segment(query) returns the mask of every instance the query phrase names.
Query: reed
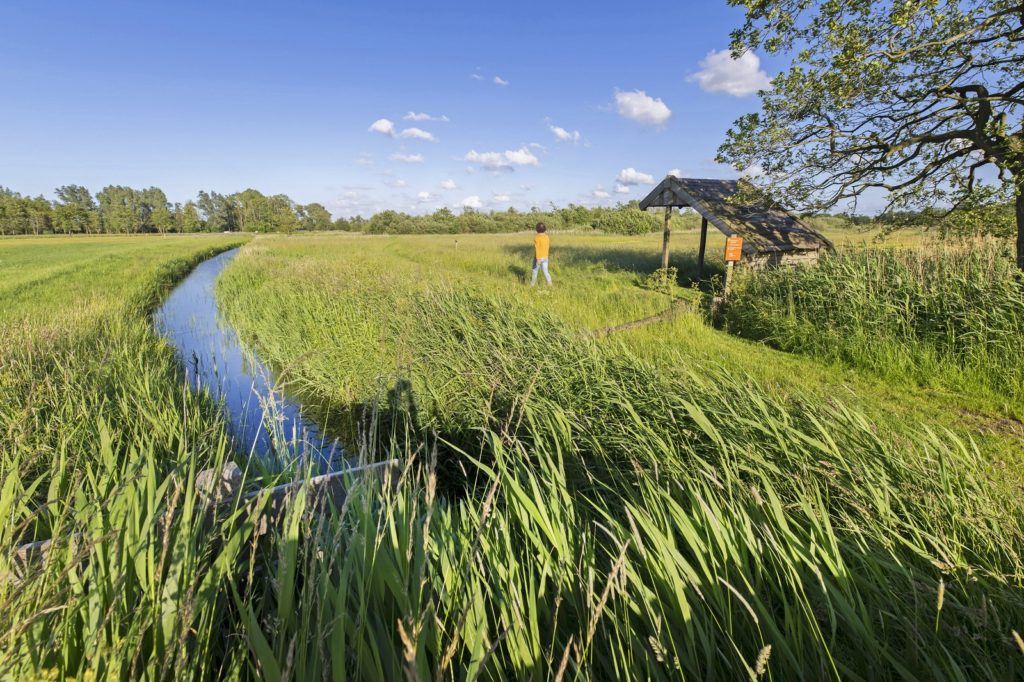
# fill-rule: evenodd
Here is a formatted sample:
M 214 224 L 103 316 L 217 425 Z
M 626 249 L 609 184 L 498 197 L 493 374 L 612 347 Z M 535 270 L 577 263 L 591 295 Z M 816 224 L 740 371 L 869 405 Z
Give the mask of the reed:
M 914 249 L 847 248 L 825 258 L 817 268 L 785 269 L 738 277 L 724 320 L 730 331 L 783 349 L 874 371 L 884 377 L 970 392 L 983 391 L 1021 405 L 1024 400 L 1024 363 L 1019 360 L 1024 339 L 1024 285 L 1005 242 L 979 239 L 966 243 L 946 244 Z
M 1017 633 L 1024 618 L 1024 512 L 1018 495 L 993 482 L 977 448 L 949 432 L 921 427 L 897 443 L 856 410 L 790 389 L 785 395 L 741 373 L 708 365 L 668 372 L 622 345 L 598 340 L 529 293 L 504 292 L 459 281 L 432 281 L 341 247 L 309 261 L 285 241 L 258 241 L 245 249 L 218 286 L 229 319 L 266 360 L 289 371 L 290 386 L 316 401 L 325 415 L 350 424 L 350 454 L 365 461 L 399 457 L 404 465 L 395 486 L 355 482 L 341 511 L 317 514 L 307 492 L 298 492 L 275 531 L 259 539 L 253 513 L 236 506 L 208 528 L 194 483 L 197 471 L 233 458 L 216 405 L 186 390 L 168 348 L 151 332 L 142 302 L 161 289 L 154 273 L 175 271 L 200 257 L 195 249 L 155 256 L 128 283 L 130 307 L 99 305 L 91 322 L 66 333 L 4 349 L 2 379 L 16 390 L 0 407 L 5 434 L 0 459 L 0 674 L 10 678 L 372 679 L 843 678 L 1016 679 L 1024 672 Z M 15 581 L 9 548 L 26 539 L 57 538 L 46 560 Z M 246 467 L 243 487 L 272 484 L 265 472 Z

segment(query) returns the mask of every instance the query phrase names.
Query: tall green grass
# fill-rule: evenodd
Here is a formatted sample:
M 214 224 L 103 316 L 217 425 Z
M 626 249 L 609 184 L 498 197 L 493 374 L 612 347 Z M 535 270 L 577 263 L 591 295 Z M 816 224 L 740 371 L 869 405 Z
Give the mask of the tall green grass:
M 197 471 L 232 458 L 216 406 L 187 389 L 169 351 L 151 331 L 143 302 L 160 289 L 158 273 L 187 267 L 195 252 L 150 261 L 131 281 L 130 307 L 98 305 L 97 317 L 70 333 L 5 347 L 3 372 L 17 399 L 0 407 L 6 434 L 0 467 L 0 678 L 378 679 L 837 678 L 1015 679 L 1024 673 L 1024 658 L 1012 638 L 1024 620 L 1024 519 L 1020 500 L 990 481 L 975 448 L 947 433 L 920 432 L 907 446 L 895 446 L 855 411 L 793 396 L 782 400 L 744 375 L 718 370 L 667 374 L 616 346 L 599 342 L 526 298 L 429 281 L 334 251 L 302 268 L 279 247 L 244 250 L 219 285 L 222 302 L 244 336 L 328 413 L 347 413 L 353 424 L 351 454 L 366 461 L 398 456 L 404 465 L 396 484 L 354 483 L 342 510 L 319 514 L 307 492 L 297 493 L 274 532 L 259 539 L 253 513 L 229 506 L 210 527 L 194 483 Z M 15 580 L 12 548 L 21 541 L 55 537 L 46 559 Z M 246 490 L 275 482 L 247 469 Z
M 779 348 L 868 369 L 887 377 L 971 391 L 984 391 L 1020 406 L 1024 400 L 1024 364 L 1019 356 L 1024 343 L 1024 284 L 1005 242 L 977 241 L 966 244 L 903 250 L 867 248 L 842 250 L 823 259 L 817 268 L 781 269 L 738 276 L 724 317 L 729 330 L 749 338 L 763 340 Z
M 304 677 L 346 674 L 358 677 L 528 676 L 617 677 L 805 677 L 1012 678 L 1022 670 L 1011 632 L 1023 615 L 1022 505 L 988 478 L 975 448 L 947 433 L 920 432 L 910 445 L 895 446 L 856 412 L 795 397 L 782 402 L 748 378 L 706 368 L 700 374 L 670 375 L 595 340 L 526 300 L 408 278 L 381 263 L 333 253 L 299 268 L 281 250 L 252 249 L 231 266 L 218 288 L 231 320 L 268 360 L 289 368 L 294 386 L 336 412 L 349 413 L 361 426 L 363 448 L 405 453 L 409 468 L 397 491 L 350 507 L 343 518 L 317 526 L 317 539 L 304 546 L 305 575 L 337 575 L 304 585 L 287 603 L 304 615 L 327 603 L 310 622 L 279 612 L 270 592 L 263 596 L 264 622 L 294 624 L 265 630 L 268 641 L 252 651 L 260 666 Z

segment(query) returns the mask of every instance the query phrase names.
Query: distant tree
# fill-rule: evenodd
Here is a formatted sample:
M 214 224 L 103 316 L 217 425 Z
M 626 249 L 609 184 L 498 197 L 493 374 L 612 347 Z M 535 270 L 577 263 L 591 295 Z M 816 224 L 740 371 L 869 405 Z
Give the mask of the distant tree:
M 322 231 L 332 229 L 333 223 L 331 215 L 324 206 L 318 203 L 313 203 L 303 206 L 297 207 L 300 217 L 301 225 L 303 229 L 313 231 Z
M 42 196 L 38 196 L 30 199 L 26 197 L 22 200 L 24 204 L 29 227 L 32 233 L 36 235 L 42 234 L 52 228 L 52 206 L 49 201 Z
M 160 188 L 151 187 L 136 193 L 136 204 L 138 213 L 137 217 L 140 230 L 154 231 L 164 234 L 174 228 L 174 218 L 165 194 Z
M 743 170 L 758 165 L 763 172 L 754 181 L 768 194 L 794 206 L 824 209 L 854 198 L 871 187 L 887 191 L 892 208 L 934 205 L 945 201 L 955 207 L 967 202 L 979 186 L 978 171 L 988 165 L 996 167 L 1000 181 L 1010 184 L 1014 195 L 1018 266 L 1024 269 L 1024 9 L 1020 0 L 833 0 L 819 3 L 806 0 L 728 0 L 746 10 L 746 23 L 732 34 L 733 54 L 760 48 L 771 54 L 795 52 L 791 69 L 773 80 L 771 89 L 761 93 L 762 112 L 739 118 L 719 151 L 719 159 Z
M 174 228 L 176 232 L 183 233 L 190 233 L 202 231 L 203 225 L 196 204 L 192 201 L 188 201 L 183 204 L 179 203 L 174 204 L 173 216 Z
M 300 223 L 294 202 L 286 195 L 278 194 L 267 198 L 267 220 L 264 229 L 268 231 L 290 233 L 298 229 Z
M 392 210 L 384 210 L 373 215 L 368 222 L 364 231 L 373 234 L 399 234 L 408 233 L 412 231 L 409 227 L 411 220 L 411 216 Z
M 98 229 L 99 223 L 96 202 L 89 190 L 83 186 L 75 185 L 65 185 L 55 189 L 57 199 L 53 207 L 53 224 L 55 229 L 66 234 L 77 233 L 90 233 Z
M 230 197 L 234 204 L 239 230 L 247 232 L 270 231 L 272 221 L 270 204 L 268 198 L 260 192 L 251 188 L 235 194 Z
M 333 221 L 333 229 L 340 231 L 358 231 L 354 229 L 352 221 L 343 217 L 339 217 Z
M 104 230 L 111 233 L 129 233 L 137 231 L 141 225 L 137 192 L 129 187 L 119 186 L 106 186 L 96 196 L 101 224 Z
M 197 204 L 204 217 L 206 229 L 212 232 L 234 231 L 238 229 L 236 210 L 237 208 L 233 200 L 226 196 L 213 192 L 200 191 L 197 200 Z

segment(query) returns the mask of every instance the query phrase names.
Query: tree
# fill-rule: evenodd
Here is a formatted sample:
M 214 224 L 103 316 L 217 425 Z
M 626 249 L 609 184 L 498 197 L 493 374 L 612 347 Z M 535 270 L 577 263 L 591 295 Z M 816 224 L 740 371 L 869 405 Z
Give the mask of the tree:
M 203 226 L 196 204 L 192 201 L 188 201 L 183 204 L 175 203 L 173 214 L 173 219 L 175 230 L 180 233 L 188 233 L 197 232 L 201 230 Z
M 296 212 L 296 207 L 294 203 L 287 195 L 279 194 L 267 198 L 267 220 L 263 229 L 271 231 L 290 233 L 296 230 L 299 226 L 299 219 Z
M 234 201 L 230 198 L 214 192 L 199 191 L 197 204 L 204 216 L 207 230 L 212 232 L 233 231 L 238 229 L 237 218 L 237 208 Z
M 230 197 L 234 205 L 238 229 L 247 232 L 258 231 L 267 223 L 267 198 L 260 192 L 251 188 L 235 194 Z
M 137 192 L 137 199 L 138 221 L 139 229 L 150 231 L 156 231 L 162 234 L 174 228 L 174 218 L 171 212 L 169 203 L 165 194 L 160 188 L 151 187 Z
M 127 233 L 137 231 L 141 225 L 139 216 L 137 192 L 129 187 L 119 186 L 106 186 L 96 196 L 98 203 L 101 224 L 106 232 L 115 233 Z
M 312 203 L 304 206 L 297 207 L 300 217 L 303 229 L 313 231 L 322 231 L 332 229 L 333 224 L 331 215 L 324 206 L 318 203 Z
M 53 208 L 53 220 L 54 228 L 67 234 L 76 233 L 89 233 L 98 227 L 98 216 L 96 202 L 88 189 L 78 185 L 67 185 L 56 188 L 55 192 L 57 199 Z
M 795 53 L 792 66 L 760 94 L 763 111 L 738 118 L 719 151 L 719 159 L 741 170 L 759 167 L 762 172 L 752 181 L 766 194 L 796 207 L 823 209 L 857 197 L 872 187 L 888 192 L 889 208 L 908 208 L 946 202 L 954 208 L 969 201 L 983 182 L 985 166 L 995 167 L 996 182 L 1009 184 L 1015 199 L 1018 266 L 1024 269 L 1024 26 L 1024 4 L 1019 0 L 831 0 L 819 3 L 808 0 L 729 0 L 730 4 L 746 8 L 746 23 L 731 35 L 734 57 L 754 48 L 771 53 Z
M 42 196 L 38 196 L 34 198 L 25 197 L 23 199 L 29 227 L 34 235 L 41 234 L 51 227 L 52 217 L 52 206 L 49 201 Z
M 0 235 L 13 235 L 28 233 L 28 218 L 22 198 L 20 194 L 0 185 Z

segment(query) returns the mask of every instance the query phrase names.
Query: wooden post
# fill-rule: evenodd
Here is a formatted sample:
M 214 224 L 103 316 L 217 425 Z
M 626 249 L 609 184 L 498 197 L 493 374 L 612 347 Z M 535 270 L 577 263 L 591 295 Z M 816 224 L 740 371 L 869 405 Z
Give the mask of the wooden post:
M 702 215 L 700 241 L 698 257 L 698 269 L 697 280 L 699 281 L 703 279 L 705 263 L 705 257 L 708 223 L 707 218 Z
M 743 239 L 736 235 L 732 235 L 727 239 L 725 252 L 726 272 L 722 302 L 727 301 L 730 292 L 731 282 L 733 276 L 734 264 L 742 258 L 742 253 Z
M 731 280 L 733 275 L 734 263 L 733 261 L 727 261 L 723 295 L 723 301 L 727 300 L 729 295 L 731 284 Z
M 662 252 L 661 267 L 663 270 L 668 268 L 669 260 L 670 222 L 672 207 L 670 206 L 665 206 L 664 221 L 663 244 Z

